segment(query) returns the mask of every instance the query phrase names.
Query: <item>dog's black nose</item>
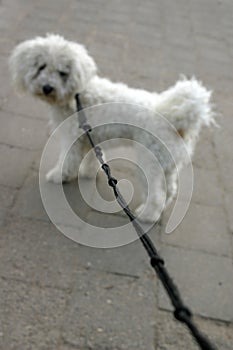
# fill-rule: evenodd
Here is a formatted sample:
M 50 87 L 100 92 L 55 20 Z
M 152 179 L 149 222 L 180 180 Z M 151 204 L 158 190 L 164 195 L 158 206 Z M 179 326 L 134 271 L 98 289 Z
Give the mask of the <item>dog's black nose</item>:
M 48 85 L 44 85 L 43 87 L 43 91 L 45 95 L 49 95 L 54 89 L 52 86 Z

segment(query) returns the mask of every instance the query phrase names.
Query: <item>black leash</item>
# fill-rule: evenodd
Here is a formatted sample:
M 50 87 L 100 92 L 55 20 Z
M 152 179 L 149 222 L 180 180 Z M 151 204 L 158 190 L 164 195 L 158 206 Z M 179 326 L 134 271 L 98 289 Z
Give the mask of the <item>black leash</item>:
M 192 312 L 187 308 L 183 302 L 178 289 L 166 269 L 164 260 L 160 257 L 154 245 L 151 240 L 129 208 L 122 195 L 117 187 L 117 180 L 113 176 L 112 178 L 110 166 L 104 162 L 102 150 L 99 146 L 96 146 L 90 134 L 92 130 L 90 125 L 88 123 L 80 101 L 79 94 L 76 94 L 75 97 L 77 106 L 79 127 L 84 130 L 87 137 L 94 151 L 96 156 L 102 167 L 108 179 L 108 184 L 113 190 L 116 199 L 119 204 L 132 223 L 140 239 L 150 258 L 151 265 L 155 271 L 163 285 L 167 293 L 174 308 L 174 317 L 179 321 L 185 324 L 189 329 L 192 335 L 201 349 L 204 350 L 218 350 L 215 346 L 211 344 L 209 340 L 204 336 L 192 320 Z

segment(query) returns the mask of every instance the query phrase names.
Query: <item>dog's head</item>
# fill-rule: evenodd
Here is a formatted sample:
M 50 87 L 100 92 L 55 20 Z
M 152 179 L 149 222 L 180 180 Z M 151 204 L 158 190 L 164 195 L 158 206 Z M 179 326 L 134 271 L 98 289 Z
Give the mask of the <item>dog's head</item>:
M 66 104 L 75 94 L 85 89 L 89 81 L 96 73 L 96 65 L 83 46 L 76 43 L 67 41 L 62 37 L 58 35 L 48 35 L 45 37 L 38 37 L 32 40 L 28 40 L 18 45 L 14 50 L 10 59 L 10 71 L 11 69 L 14 84 L 18 92 L 23 92 L 28 91 L 34 95 L 52 104 Z

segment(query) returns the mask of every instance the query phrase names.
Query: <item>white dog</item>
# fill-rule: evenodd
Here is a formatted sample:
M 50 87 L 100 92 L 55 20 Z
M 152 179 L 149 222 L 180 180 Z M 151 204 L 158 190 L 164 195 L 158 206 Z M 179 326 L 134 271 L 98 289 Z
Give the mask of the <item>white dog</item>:
M 148 121 L 152 121 L 158 130 L 161 123 L 160 115 L 164 115 L 173 127 L 168 130 L 161 128 L 160 133 L 163 139 L 167 140 L 175 155 L 176 164 L 168 157 L 161 144 L 148 136 L 143 135 L 143 144 L 153 152 L 160 163 L 165 175 L 167 189 L 165 188 L 160 176 L 156 172 L 150 169 L 152 165 L 144 160 L 150 178 L 148 181 L 154 182 L 154 190 L 151 194 L 147 208 L 139 217 L 145 221 L 153 221 L 157 219 L 161 210 L 161 196 L 166 195 L 166 205 L 174 198 L 177 190 L 177 171 L 176 167 L 181 168 L 184 162 L 180 139 L 184 142 L 190 155 L 193 153 L 197 138 L 202 126 L 214 123 L 214 116 L 211 108 L 210 99 L 211 93 L 200 83 L 194 79 L 189 80 L 185 79 L 179 81 L 165 92 L 158 94 L 131 88 L 121 83 L 114 83 L 98 76 L 95 63 L 82 45 L 68 41 L 58 35 L 48 35 L 23 42 L 16 47 L 10 59 L 10 67 L 16 89 L 20 92 L 28 91 L 33 95 L 47 102 L 51 107 L 51 121 L 55 127 L 76 111 L 74 95 L 79 92 L 83 107 L 88 107 L 99 104 L 115 102 L 122 102 L 141 106 L 148 110 Z M 85 139 L 76 144 L 69 153 L 63 162 L 70 136 L 69 132 L 63 135 L 60 159 L 57 164 L 47 175 L 47 179 L 56 183 L 60 183 L 62 174 L 62 182 L 69 181 L 77 177 L 80 163 L 85 153 L 90 147 Z M 116 128 L 106 128 L 95 132 L 95 138 L 99 143 L 105 132 L 105 137 L 115 138 L 124 136 L 140 142 L 141 132 L 136 128 L 128 128 L 124 126 Z M 75 129 L 78 135 L 78 124 L 72 126 L 71 134 Z M 136 210 L 136 214 L 141 213 L 144 203 Z M 144 119 L 140 121 L 142 127 L 148 122 Z M 87 169 L 84 171 L 88 174 L 91 170 Z

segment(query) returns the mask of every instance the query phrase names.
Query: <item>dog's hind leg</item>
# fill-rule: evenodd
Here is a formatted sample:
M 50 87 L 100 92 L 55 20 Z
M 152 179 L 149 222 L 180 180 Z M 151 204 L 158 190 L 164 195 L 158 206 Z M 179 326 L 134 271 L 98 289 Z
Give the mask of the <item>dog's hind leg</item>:
M 140 221 L 153 223 L 159 220 L 166 203 L 166 181 L 163 170 L 158 164 L 145 163 L 143 168 L 147 170 L 144 175 L 144 179 L 142 188 L 144 196 L 142 204 L 134 211 L 136 215 Z M 146 181 L 144 180 L 146 176 Z
M 177 192 L 178 183 L 177 175 L 177 171 L 174 171 L 174 172 L 167 174 L 166 175 L 166 184 L 167 194 L 166 203 L 166 207 L 170 205 L 170 204 L 176 196 Z
M 78 177 L 78 172 L 81 161 L 81 154 L 80 147 L 77 147 L 77 145 L 73 145 L 69 151 L 67 153 L 67 149 L 64 148 L 61 153 L 58 161 L 55 167 L 48 172 L 46 176 L 47 181 L 53 182 L 56 183 L 61 183 L 69 182 L 73 180 Z
M 78 173 L 79 176 L 84 178 L 91 179 L 96 178 L 98 171 L 100 168 L 100 164 L 97 159 L 95 155 L 94 150 L 85 144 L 84 143 L 82 150 L 82 160 L 79 168 Z

